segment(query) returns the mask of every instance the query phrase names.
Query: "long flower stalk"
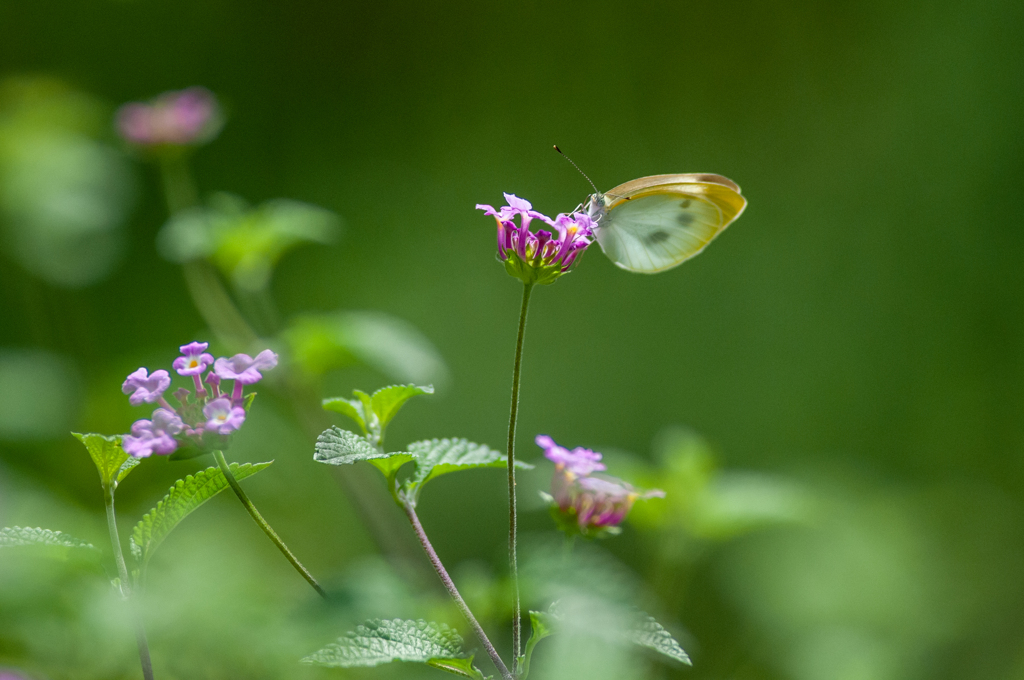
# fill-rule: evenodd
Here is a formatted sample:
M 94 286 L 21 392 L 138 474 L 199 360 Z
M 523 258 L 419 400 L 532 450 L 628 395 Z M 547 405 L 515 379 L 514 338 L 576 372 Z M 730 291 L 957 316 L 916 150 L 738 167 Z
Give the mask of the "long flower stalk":
M 114 504 L 114 484 L 105 485 L 104 492 L 104 497 L 109 534 L 119 576 L 121 594 L 129 609 L 135 631 L 141 667 L 145 680 L 154 680 L 153 672 L 147 638 L 141 614 L 133 597 L 133 593 L 120 542 L 116 521 L 116 516 Z
M 516 345 L 508 435 L 507 456 L 509 511 L 509 530 L 508 547 L 514 611 L 513 626 L 513 650 L 518 668 L 522 652 L 522 623 L 517 561 L 517 513 L 515 471 L 515 443 L 524 337 L 530 299 L 534 284 L 549 285 L 573 268 L 580 256 L 593 240 L 593 222 L 586 214 L 560 214 L 553 219 L 534 210 L 530 202 L 511 194 L 504 194 L 507 204 L 499 209 L 487 204 L 477 204 L 476 208 L 495 218 L 498 256 L 508 274 L 522 281 L 524 285 Z M 531 223 L 536 220 L 550 228 L 531 231 Z
M 507 448 L 509 520 L 508 550 L 513 599 L 513 647 L 515 658 L 519 659 L 521 652 L 521 641 L 522 637 L 520 591 L 519 586 L 517 560 L 517 509 L 515 467 L 515 440 L 518 412 L 521 370 L 525 331 L 530 299 L 534 283 L 524 283 L 515 354 Z
M 327 599 L 327 594 L 317 581 L 291 551 L 260 513 L 244 491 L 232 472 L 222 452 L 216 449 L 213 454 L 221 470 L 235 494 L 251 516 L 253 520 L 277 547 L 295 569 L 314 589 L 322 598 Z

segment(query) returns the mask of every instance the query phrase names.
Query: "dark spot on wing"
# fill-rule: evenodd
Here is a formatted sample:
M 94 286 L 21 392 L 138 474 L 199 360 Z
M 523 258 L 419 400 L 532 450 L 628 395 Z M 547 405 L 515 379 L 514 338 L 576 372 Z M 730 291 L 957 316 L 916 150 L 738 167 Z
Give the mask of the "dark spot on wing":
M 684 209 L 688 209 L 692 202 L 691 199 L 684 199 L 680 204 L 680 206 Z
M 650 233 L 644 239 L 647 244 L 652 245 L 662 243 L 669 239 L 669 233 L 659 230 Z
M 695 219 L 694 215 L 687 213 L 679 213 L 676 217 L 677 222 L 682 226 L 687 227 L 693 223 Z

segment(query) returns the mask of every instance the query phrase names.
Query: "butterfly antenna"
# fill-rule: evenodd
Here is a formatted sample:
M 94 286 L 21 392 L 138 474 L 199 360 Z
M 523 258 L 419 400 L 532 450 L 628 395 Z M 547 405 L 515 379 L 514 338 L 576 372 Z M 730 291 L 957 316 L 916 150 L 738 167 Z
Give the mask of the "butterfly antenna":
M 554 150 L 564 157 L 569 163 L 573 165 L 577 170 L 591 185 L 594 190 L 595 194 L 600 194 L 596 186 L 589 177 L 579 167 L 574 161 L 562 152 L 560 148 L 556 145 L 554 145 Z

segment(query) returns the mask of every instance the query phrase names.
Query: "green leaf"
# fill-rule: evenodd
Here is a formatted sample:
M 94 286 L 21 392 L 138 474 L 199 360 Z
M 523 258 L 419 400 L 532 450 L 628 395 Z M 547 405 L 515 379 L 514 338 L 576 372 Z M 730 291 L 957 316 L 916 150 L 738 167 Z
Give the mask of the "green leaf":
M 432 385 L 418 386 L 411 384 L 407 385 L 393 385 L 379 389 L 372 395 L 371 404 L 372 409 L 379 419 L 381 430 L 385 428 L 405 403 L 411 398 L 418 395 L 427 395 L 435 393 Z
M 351 400 L 340 397 L 323 399 L 322 405 L 323 409 L 340 413 L 348 417 L 358 424 L 364 435 L 368 434 L 365 414 L 363 410 L 363 405 L 361 400 Z
M 553 634 L 556 618 L 554 614 L 550 612 L 531 611 L 529 613 L 531 624 L 531 635 L 526 643 L 524 655 L 521 657 L 519 677 L 523 680 L 527 678 L 533 651 L 539 641 Z
M 380 470 L 390 480 L 404 464 L 409 462 L 414 459 L 410 454 L 401 452 L 385 454 L 388 457 L 371 460 L 369 462 Z
M 102 486 L 106 488 L 117 485 L 137 463 L 125 467 L 126 462 L 131 458 L 121 447 L 121 435 L 106 436 L 92 433 L 86 434 L 72 433 L 87 449 L 99 473 Z
M 372 397 L 366 393 L 359 390 L 353 390 L 353 394 L 359 401 L 362 407 L 367 429 L 370 435 L 379 440 L 381 432 L 380 422 L 372 408 Z
M 473 656 L 453 659 L 447 658 L 433 658 L 427 661 L 427 665 L 464 677 L 476 680 L 487 680 L 480 670 L 473 665 Z
M 59 531 L 38 528 L 19 527 L 15 526 L 0 529 L 0 548 L 36 546 L 46 546 L 62 548 L 79 548 L 91 550 L 97 550 L 92 544 Z
M 219 467 L 212 467 L 179 480 L 171 488 L 169 493 L 134 527 L 130 541 L 132 553 L 141 566 L 147 564 L 154 551 L 173 529 L 188 515 L 214 496 L 228 487 L 228 482 Z M 254 464 L 246 464 L 231 463 L 229 467 L 236 479 L 242 480 L 268 467 L 273 461 Z
M 368 442 L 366 438 L 355 433 L 335 427 L 331 427 L 323 432 L 318 438 L 315 446 L 314 461 L 335 465 L 345 465 L 363 461 L 386 457 L 391 455 L 378 450 Z
M 505 455 L 484 445 L 470 442 L 465 439 L 444 439 L 419 441 L 409 445 L 408 450 L 416 462 L 416 471 L 411 480 L 413 488 L 420 488 L 427 482 L 443 474 L 467 469 L 486 468 L 503 468 L 507 466 Z M 523 469 L 533 469 L 532 465 L 516 460 L 515 467 Z
M 439 661 L 465 658 L 462 648 L 463 640 L 457 632 L 446 625 L 422 620 L 383 620 L 375 619 L 366 622 L 328 646 L 302 659 L 302 663 L 338 668 L 369 667 L 397 661 L 428 663 L 437 666 Z
M 634 625 L 627 635 L 629 640 L 638 645 L 648 648 L 668 657 L 688 665 L 692 665 L 690 658 L 668 631 L 650 616 L 644 612 L 640 612 Z
M 315 448 L 314 461 L 335 465 L 345 465 L 367 460 L 376 467 L 388 478 L 392 478 L 401 466 L 412 460 L 412 456 L 406 452 L 385 453 L 372 446 L 366 438 L 351 432 L 333 426 L 319 435 Z
M 138 465 L 142 462 L 142 459 L 129 456 L 119 468 L 116 478 L 115 483 L 118 484 Z

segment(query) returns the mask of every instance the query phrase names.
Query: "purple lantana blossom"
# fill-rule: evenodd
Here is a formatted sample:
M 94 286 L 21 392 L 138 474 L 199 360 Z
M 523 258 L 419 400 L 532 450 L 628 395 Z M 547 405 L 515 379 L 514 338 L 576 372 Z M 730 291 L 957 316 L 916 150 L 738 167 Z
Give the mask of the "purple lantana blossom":
M 214 95 L 203 87 L 194 87 L 179 91 L 166 92 L 148 103 L 134 102 L 126 104 L 118 110 L 116 120 L 118 133 L 129 143 L 142 147 L 170 147 L 192 145 L 207 142 L 218 134 L 223 122 L 221 112 Z
M 596 471 L 606 471 L 606 466 L 600 462 L 603 454 L 579 447 L 570 451 L 554 442 L 550 436 L 544 435 L 538 435 L 535 439 L 536 444 L 545 450 L 544 456 L 556 464 L 556 469 L 565 471 L 574 476 L 584 476 Z
M 278 355 L 269 349 L 261 352 L 254 358 L 244 354 L 237 354 L 230 358 L 220 358 L 215 361 L 214 368 L 216 375 L 223 380 L 235 380 L 245 385 L 254 384 L 263 378 L 259 370 L 268 370 L 276 367 L 278 360 Z
M 162 396 L 171 384 L 170 374 L 162 369 L 149 374 L 147 368 L 141 368 L 127 377 L 122 390 L 131 394 L 130 401 L 133 405 L 156 402 L 161 406 L 154 411 L 151 420 L 139 420 L 132 427 L 131 433 L 121 440 L 126 453 L 139 458 L 157 454 L 170 454 L 185 443 L 205 451 L 225 448 L 229 442 L 228 436 L 239 429 L 246 419 L 246 399 L 243 388 L 262 379 L 262 371 L 273 369 L 278 363 L 278 356 L 268 348 L 253 358 L 243 354 L 216 359 L 205 351 L 209 344 L 202 342 L 193 342 L 179 347 L 182 354 L 172 364 L 179 375 L 192 379 L 195 392 L 182 386 L 172 394 L 179 406 L 173 406 Z M 220 386 L 224 379 L 235 381 L 231 394 L 221 393 Z
M 244 354 L 237 354 L 230 358 L 218 358 L 214 365 L 214 371 L 221 380 L 235 380 L 232 396 L 232 400 L 237 402 L 241 399 L 242 386 L 254 384 L 262 379 L 261 370 L 270 370 L 277 366 L 278 358 L 277 354 L 268 349 L 261 352 L 254 358 Z
M 139 420 L 132 425 L 131 434 L 122 438 L 122 446 L 125 452 L 137 458 L 148 457 L 154 453 L 165 455 L 172 453 L 178 448 L 178 442 L 174 437 L 185 429 L 184 423 L 176 413 L 163 408 L 158 408 L 154 412 L 151 420 Z
M 245 409 L 239 406 L 233 406 L 230 400 L 222 397 L 212 401 L 204 407 L 203 414 L 207 417 L 206 428 L 221 435 L 227 435 L 239 429 L 245 420 L 246 414 Z
M 172 365 L 178 374 L 182 376 L 194 376 L 203 373 L 208 367 L 214 363 L 214 357 L 205 351 L 209 345 L 204 342 L 192 342 L 179 348 L 183 356 L 176 358 Z
M 579 488 L 574 505 L 578 523 L 581 528 L 603 528 L 618 526 L 626 517 L 636 500 L 665 496 L 662 490 L 654 490 L 641 492 L 619 479 L 588 476 L 580 479 L 578 483 Z
M 539 434 L 534 441 L 545 451 L 544 456 L 556 464 L 549 499 L 555 519 L 564 530 L 589 536 L 600 536 L 618 531 L 618 526 L 626 517 L 636 500 L 665 496 L 661 490 L 640 491 L 623 481 L 612 477 L 592 475 L 607 469 L 600 453 L 580 447 L 570 450 L 560 446 L 549 436 Z
M 498 258 L 505 264 L 507 272 L 527 283 L 549 284 L 571 269 L 580 255 L 593 240 L 594 222 L 585 214 L 559 214 L 554 220 L 534 210 L 529 202 L 512 194 L 504 194 L 507 204 L 500 209 L 484 204 L 477 204 L 476 208 L 495 218 L 497 225 Z M 530 230 L 531 221 L 538 219 L 553 229 L 556 234 L 548 230 L 539 230 L 535 233 Z M 514 220 L 517 216 L 520 220 L 517 226 Z
M 150 375 L 145 367 L 138 369 L 127 377 L 122 386 L 123 394 L 130 394 L 129 403 L 134 406 L 144 403 L 154 403 L 161 399 L 164 391 L 170 386 L 171 380 L 166 370 L 157 370 Z

